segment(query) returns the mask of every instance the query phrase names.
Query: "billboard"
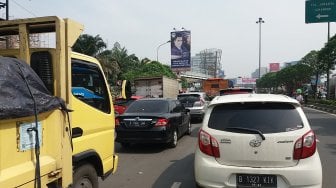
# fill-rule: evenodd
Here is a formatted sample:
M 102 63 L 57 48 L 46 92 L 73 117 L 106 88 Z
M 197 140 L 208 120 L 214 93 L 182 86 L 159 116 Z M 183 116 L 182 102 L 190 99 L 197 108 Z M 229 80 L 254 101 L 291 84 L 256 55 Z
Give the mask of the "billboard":
M 236 84 L 240 85 L 251 84 L 256 84 L 256 78 L 242 78 L 240 77 L 236 79 Z
M 191 32 L 189 31 L 174 31 L 176 32 L 171 32 L 171 69 L 176 72 L 187 71 L 191 69 L 190 55 L 191 37 Z
M 280 69 L 280 63 L 271 63 L 270 62 L 269 67 L 270 72 L 278 72 Z

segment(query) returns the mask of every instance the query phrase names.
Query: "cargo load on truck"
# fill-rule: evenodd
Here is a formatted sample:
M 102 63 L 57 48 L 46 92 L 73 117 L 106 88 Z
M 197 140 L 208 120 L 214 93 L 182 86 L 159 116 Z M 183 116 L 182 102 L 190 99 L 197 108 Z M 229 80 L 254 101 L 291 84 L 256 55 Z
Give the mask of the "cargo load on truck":
M 135 93 L 134 95 L 138 96 L 142 96 L 148 98 L 173 98 L 175 99 L 179 93 L 179 84 L 178 80 L 166 77 L 167 76 L 161 76 L 157 77 L 146 77 L 136 78 L 134 81 Z
M 212 97 L 219 96 L 220 92 L 219 94 L 220 90 L 221 90 L 229 88 L 229 80 L 221 78 L 209 78 L 203 81 L 203 90 L 208 96 Z
M 34 70 L 24 62 L 15 58 L 4 57 L 0 57 L 0 102 L 0 120 L 32 116 L 35 114 L 35 109 L 37 114 L 66 106 L 62 99 L 55 96 L 52 96 Z

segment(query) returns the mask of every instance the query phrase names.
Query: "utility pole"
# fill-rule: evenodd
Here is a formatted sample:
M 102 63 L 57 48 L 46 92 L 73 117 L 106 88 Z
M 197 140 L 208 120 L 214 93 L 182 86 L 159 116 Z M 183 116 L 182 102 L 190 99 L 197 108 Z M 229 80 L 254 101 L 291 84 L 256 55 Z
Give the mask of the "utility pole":
M 258 77 L 260 80 L 261 74 L 261 24 L 264 23 L 264 20 L 262 20 L 261 16 L 256 23 L 259 24 L 259 73 Z
M 6 0 L 6 3 L 4 3 L 0 2 L 0 10 L 2 8 L 6 8 L 6 20 L 10 19 L 9 18 L 9 13 L 8 9 L 9 11 L 8 0 Z
M 157 62 L 159 62 L 159 58 L 158 55 L 159 57 L 158 51 L 159 53 L 159 48 L 164 45 L 171 42 L 169 39 L 167 42 L 163 43 L 158 46 L 156 51 L 157 53 L 157 59 L 156 57 Z
M 330 99 L 330 88 L 329 90 L 330 81 L 329 76 L 330 78 L 330 72 L 329 74 L 331 67 L 331 63 L 329 59 L 328 61 L 328 65 L 327 76 L 327 80 L 326 87 L 327 93 L 326 98 L 329 99 Z M 327 42 L 331 41 L 330 40 L 330 22 L 328 22 L 328 35 Z

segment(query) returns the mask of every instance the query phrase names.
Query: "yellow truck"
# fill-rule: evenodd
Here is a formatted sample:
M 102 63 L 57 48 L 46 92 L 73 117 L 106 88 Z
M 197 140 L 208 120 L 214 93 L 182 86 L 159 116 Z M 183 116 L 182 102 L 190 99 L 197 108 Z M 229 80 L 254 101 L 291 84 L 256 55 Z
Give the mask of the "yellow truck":
M 62 19 L 55 16 L 45 17 L 0 21 L 0 64 L 4 66 L 9 70 L 2 69 L 0 81 L 0 187 L 89 187 L 98 188 L 98 177 L 105 178 L 116 171 L 118 163 L 118 157 L 115 153 L 115 123 L 112 99 L 108 85 L 100 64 L 95 58 L 73 52 L 71 48 L 83 30 L 83 25 L 69 19 Z M 35 90 L 36 85 L 32 84 L 23 76 L 30 68 L 34 71 L 48 92 L 42 95 Z M 15 77 L 14 71 L 7 67 L 19 67 L 17 79 L 23 78 L 22 87 L 19 80 L 9 85 L 5 82 Z M 49 98 L 60 102 L 60 106 L 54 106 L 50 109 L 40 110 L 50 104 Z M 27 69 L 23 69 L 22 62 L 27 65 Z M 25 103 L 18 105 L 17 101 Z

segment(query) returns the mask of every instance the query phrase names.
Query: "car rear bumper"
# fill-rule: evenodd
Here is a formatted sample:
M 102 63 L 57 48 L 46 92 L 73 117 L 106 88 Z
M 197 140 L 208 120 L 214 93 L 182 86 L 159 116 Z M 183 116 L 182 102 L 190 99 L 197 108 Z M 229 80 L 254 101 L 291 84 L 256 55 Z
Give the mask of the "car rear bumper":
M 197 147 L 195 154 L 194 168 L 195 172 L 195 179 L 198 184 L 203 187 L 217 188 L 220 187 L 236 187 L 236 173 L 249 174 L 262 174 L 277 175 L 277 186 L 284 188 L 292 187 L 309 188 L 322 188 L 322 169 L 320 160 L 319 156 L 317 152 L 310 158 L 300 160 L 298 165 L 292 167 L 276 168 L 261 168 L 241 167 L 233 166 L 221 165 L 214 159 L 216 158 L 203 154 Z
M 193 118 L 200 118 L 202 119 L 204 117 L 205 111 L 203 108 L 189 108 L 190 112 L 190 117 Z
M 117 134 L 116 141 L 122 143 L 168 143 L 172 138 L 171 136 L 172 134 L 170 129 L 166 127 L 155 127 L 155 128 L 139 130 L 140 129 L 131 129 L 117 128 L 116 130 Z

